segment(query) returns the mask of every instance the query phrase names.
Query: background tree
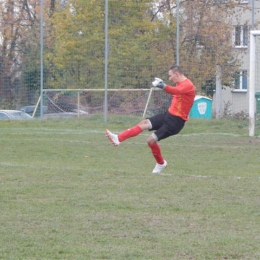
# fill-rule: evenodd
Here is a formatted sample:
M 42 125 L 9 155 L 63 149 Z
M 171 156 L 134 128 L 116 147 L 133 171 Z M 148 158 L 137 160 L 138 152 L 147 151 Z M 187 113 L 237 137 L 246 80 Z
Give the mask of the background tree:
M 186 1 L 182 3 L 182 6 L 185 10 L 185 16 L 182 16 L 182 35 L 181 50 L 182 64 L 199 87 L 204 86 L 209 81 L 215 81 L 216 70 L 216 66 L 220 65 L 222 69 L 223 79 L 227 84 L 231 84 L 232 76 L 239 66 L 239 61 L 233 49 L 232 39 L 233 27 L 230 21 L 231 14 L 234 17 L 237 3 L 230 1 L 193 0 L 195 1 Z
M 47 87 L 56 88 L 82 88 L 103 86 L 103 70 L 102 66 L 104 58 L 104 12 L 103 5 L 97 4 L 97 1 L 89 0 L 91 1 L 77 0 L 65 4 L 59 5 L 49 22 L 51 25 L 51 30 L 47 44 L 48 46 L 48 51 L 46 54 L 46 65 L 50 73 L 47 84 Z
M 176 51 L 176 2 L 172 0 L 160 0 L 155 2 L 148 0 L 139 1 L 128 0 L 124 1 L 109 1 L 109 86 L 115 88 L 138 88 L 149 87 L 153 77 L 157 75 L 166 78 L 168 66 L 175 63 Z M 48 64 L 52 64 L 52 79 L 49 83 L 51 87 L 87 88 L 103 88 L 104 33 L 104 1 L 96 0 L 85 1 L 79 0 L 74 0 L 66 2 L 54 15 L 52 20 L 53 28 L 52 40 L 54 38 L 53 51 L 48 54 Z M 213 0 L 186 0 L 180 2 L 180 27 L 181 31 L 180 44 L 180 57 L 181 65 L 189 77 L 193 79 L 199 90 L 208 82 L 215 78 L 217 64 L 222 66 L 226 82 L 230 82 L 232 72 L 239 66 L 236 58 L 232 52 L 231 38 L 233 29 L 230 25 L 228 16 L 234 13 L 234 1 L 226 1 L 219 3 Z
M 37 0 L 7 0 L 0 3 L 0 27 L 1 25 L 0 40 L 0 106 L 9 108 L 18 106 L 22 103 L 29 104 L 35 102 L 35 96 L 39 97 L 40 83 L 40 2 Z M 45 15 L 50 16 L 55 10 L 55 0 L 45 0 Z
M 228 1 L 202 0 L 180 0 L 180 11 L 179 15 L 180 23 L 180 64 L 186 73 L 194 82 L 197 87 L 198 94 L 207 91 L 206 87 L 215 88 L 216 66 L 220 65 L 223 71 L 223 79 L 227 84 L 231 84 L 232 76 L 237 69 L 239 64 L 236 54 L 233 50 L 232 41 L 232 37 L 233 27 L 230 21 L 231 17 L 234 17 L 238 3 L 232 0 Z M 176 17 L 176 1 L 166 0 L 160 0 L 157 6 L 159 15 L 163 16 L 167 15 L 169 23 L 175 23 Z
M 109 1 L 109 86 L 113 88 L 134 88 L 147 87 L 150 83 L 152 78 L 160 73 L 160 67 L 165 76 L 165 67 L 171 63 L 174 56 L 173 39 L 172 31 L 175 25 L 171 26 L 165 26 L 164 21 L 157 19 L 153 19 L 154 15 L 153 4 L 149 1 L 128 1 L 119 2 L 117 1 Z M 75 0 L 70 2 L 58 10 L 51 21 L 53 25 L 53 30 L 52 39 L 54 39 L 53 49 L 48 55 L 48 64 L 52 64 L 52 79 L 49 83 L 51 87 L 88 88 L 103 88 L 104 82 L 103 72 L 104 62 L 104 6 L 103 1 L 87 1 Z M 171 57 L 169 60 L 169 52 Z
M 27 105 L 31 105 L 35 104 L 39 97 L 40 91 L 40 47 L 41 49 L 40 42 L 40 2 L 36 0 L 31 12 L 33 16 L 31 26 L 27 30 L 23 43 L 20 47 L 23 54 L 21 76 L 22 85 L 21 88 L 26 94 L 21 103 Z M 48 21 L 50 17 L 54 14 L 57 1 L 55 0 L 45 0 L 44 3 L 45 3 L 44 8 L 45 12 L 43 12 L 44 16 L 44 21 Z M 47 43 L 50 35 L 51 25 L 49 25 L 44 27 L 44 51 L 48 51 L 48 47 Z M 44 84 L 48 75 L 48 66 L 44 65 Z
M 176 52 L 176 0 L 159 0 L 155 1 L 147 0 L 129 0 L 121 1 L 109 0 L 109 88 L 148 88 L 154 76 L 159 76 L 167 80 L 167 71 L 169 66 L 175 62 Z M 45 88 L 104 88 L 104 0 L 46 0 L 44 10 L 45 24 L 44 29 L 44 58 Z M 231 82 L 231 75 L 237 70 L 238 62 L 232 51 L 231 37 L 232 33 L 229 17 L 234 16 L 235 9 L 234 0 L 227 1 L 205 0 L 180 0 L 180 64 L 195 83 L 199 91 L 209 82 L 214 85 L 216 65 L 221 65 L 225 82 Z M 39 0 L 7 0 L 0 3 L 0 24 L 2 29 L 0 33 L 0 95 L 2 107 L 4 101 L 15 104 L 17 93 L 22 89 L 27 89 L 34 93 L 34 97 L 27 96 L 26 100 L 31 104 L 39 93 L 40 85 L 40 11 Z
M 0 51 L 0 94 L 1 102 L 2 106 L 10 104 L 14 104 L 16 99 L 16 94 L 19 90 L 20 84 L 21 84 L 20 77 L 21 72 L 23 63 L 24 51 L 28 45 L 26 42 L 26 38 L 28 30 L 33 26 L 35 19 L 35 14 L 34 10 L 36 5 L 35 1 L 29 0 L 6 0 L 0 4 L 0 21 L 1 29 L 0 36 L 1 34 Z

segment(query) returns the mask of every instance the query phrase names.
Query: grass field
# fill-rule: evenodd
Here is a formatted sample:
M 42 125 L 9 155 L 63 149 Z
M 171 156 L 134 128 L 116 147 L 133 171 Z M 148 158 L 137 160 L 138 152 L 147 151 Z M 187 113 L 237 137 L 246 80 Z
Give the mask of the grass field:
M 191 120 L 179 135 L 161 141 L 160 145 L 168 166 L 163 175 L 151 175 L 155 163 L 145 142 L 149 134 L 145 132 L 135 138 L 130 139 L 115 148 L 109 143 L 104 134 L 105 128 L 118 132 L 137 123 L 140 118 L 112 118 L 105 124 L 101 118 L 93 117 L 86 119 L 58 120 L 19 122 L 0 122 L 0 145 L 1 149 L 0 164 L 0 259 L 20 260 L 49 259 L 78 259 L 162 260 L 175 259 L 179 260 L 230 259 L 260 259 L 260 141 L 258 137 L 248 138 L 247 122 L 219 120 Z

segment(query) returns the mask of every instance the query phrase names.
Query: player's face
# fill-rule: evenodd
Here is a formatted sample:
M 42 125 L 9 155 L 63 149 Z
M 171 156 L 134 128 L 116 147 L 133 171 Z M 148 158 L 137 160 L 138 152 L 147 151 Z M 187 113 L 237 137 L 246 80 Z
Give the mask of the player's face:
M 171 70 L 170 69 L 168 73 L 169 79 L 169 80 L 173 82 L 173 83 L 177 83 L 178 76 L 179 74 L 178 73 Z

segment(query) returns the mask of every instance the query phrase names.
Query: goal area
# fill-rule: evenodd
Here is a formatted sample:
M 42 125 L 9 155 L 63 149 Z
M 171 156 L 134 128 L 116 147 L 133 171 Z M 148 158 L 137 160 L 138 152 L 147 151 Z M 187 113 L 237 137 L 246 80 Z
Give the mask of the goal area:
M 43 117 L 78 117 L 94 115 L 101 115 L 105 110 L 105 104 L 104 100 L 105 96 L 105 89 L 44 89 L 42 98 L 43 112 Z M 166 111 L 170 103 L 171 96 L 166 94 L 165 92 L 159 89 L 151 88 L 153 89 L 107 89 L 107 100 L 106 109 L 109 115 L 129 115 L 145 117 L 161 112 Z M 39 110 L 40 97 L 36 106 Z
M 250 32 L 250 54 L 249 75 L 249 86 L 248 90 L 249 102 L 249 136 L 254 136 L 255 134 L 256 122 L 258 122 L 259 117 L 260 113 L 260 31 L 258 30 L 254 30 Z

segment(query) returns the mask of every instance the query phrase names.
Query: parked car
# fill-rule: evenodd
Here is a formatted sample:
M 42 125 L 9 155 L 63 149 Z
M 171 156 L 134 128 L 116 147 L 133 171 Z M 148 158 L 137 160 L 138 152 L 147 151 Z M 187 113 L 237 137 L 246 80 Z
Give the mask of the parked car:
M 16 110 L 0 110 L 0 120 L 24 120 L 33 119 L 31 118 L 33 117 L 28 114 L 22 111 Z

